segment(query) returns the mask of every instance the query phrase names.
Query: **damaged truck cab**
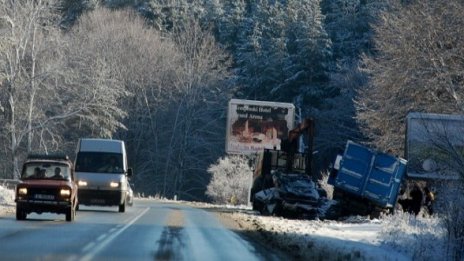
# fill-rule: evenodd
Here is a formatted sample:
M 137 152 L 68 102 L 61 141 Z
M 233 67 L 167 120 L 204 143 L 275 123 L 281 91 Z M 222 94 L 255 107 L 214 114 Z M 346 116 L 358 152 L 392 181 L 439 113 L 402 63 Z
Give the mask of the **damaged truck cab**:
M 287 139 L 283 140 L 281 150 L 273 149 L 265 149 L 257 155 L 252 186 L 251 188 L 250 199 L 253 209 L 265 214 L 296 218 L 304 218 L 311 219 L 319 216 L 319 212 L 321 203 L 321 196 L 327 194 L 312 180 L 311 169 L 312 143 L 314 128 L 314 124 L 312 119 L 306 119 L 296 128 L 290 131 Z M 302 134 L 307 135 L 309 145 L 304 153 L 298 151 L 299 139 Z
M 266 149 L 258 155 L 256 167 L 254 174 L 254 180 L 252 186 L 250 199 L 253 209 L 265 214 L 289 217 L 294 217 L 313 218 L 317 216 L 320 197 L 316 185 L 305 172 L 305 159 L 304 154 L 300 153 L 295 154 L 292 169 L 289 173 L 287 169 L 288 156 L 286 152 L 275 150 Z

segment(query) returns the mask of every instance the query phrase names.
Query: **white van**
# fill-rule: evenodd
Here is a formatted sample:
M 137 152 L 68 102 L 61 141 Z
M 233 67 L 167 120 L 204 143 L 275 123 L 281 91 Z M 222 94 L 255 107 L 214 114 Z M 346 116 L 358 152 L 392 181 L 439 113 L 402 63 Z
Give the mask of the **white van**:
M 119 206 L 119 212 L 125 212 L 126 205 L 131 202 L 130 195 L 130 186 L 128 181 L 128 177 L 132 176 L 132 169 L 128 167 L 126 150 L 124 142 L 120 140 L 83 138 L 79 140 L 77 147 L 75 165 L 75 173 L 78 185 L 78 201 L 80 205 Z

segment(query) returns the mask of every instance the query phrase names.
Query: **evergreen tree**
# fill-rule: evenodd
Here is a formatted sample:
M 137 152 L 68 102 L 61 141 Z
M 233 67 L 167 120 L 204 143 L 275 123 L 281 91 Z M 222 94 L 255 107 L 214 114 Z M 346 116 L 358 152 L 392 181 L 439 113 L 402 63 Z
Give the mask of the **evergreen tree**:
M 312 106 L 316 107 L 320 105 L 320 99 L 327 95 L 327 91 L 323 89 L 324 83 L 328 81 L 327 72 L 330 61 L 330 41 L 322 25 L 323 16 L 320 11 L 318 1 L 256 1 L 249 5 L 248 20 L 242 25 L 242 33 L 239 37 L 238 46 L 235 55 L 236 59 L 238 84 L 241 88 L 240 95 L 252 99 L 282 101 L 292 102 L 309 100 L 312 104 L 303 104 L 307 106 Z
M 320 11 L 318 1 L 289 1 L 288 16 L 289 23 L 286 29 L 288 45 L 287 45 L 288 57 L 285 70 L 287 76 L 280 88 L 285 87 L 292 96 L 296 97 L 295 101 L 302 101 L 301 107 L 311 107 L 321 109 L 325 99 L 336 95 L 337 91 L 329 88 L 328 81 L 328 77 L 331 61 L 331 43 L 329 38 L 323 27 L 323 16 Z
M 283 13 L 284 9 L 281 4 L 269 5 L 266 1 L 257 2 L 250 6 L 251 13 L 243 24 L 236 52 L 236 63 L 238 70 L 237 81 L 242 89 L 242 95 L 249 99 L 264 100 L 285 100 L 285 98 L 271 93 L 272 89 L 281 82 L 284 77 L 283 72 L 283 64 L 286 53 L 285 47 L 284 28 L 285 24 L 282 20 L 284 17 Z
M 346 58 L 353 58 L 357 59 L 362 52 L 368 51 L 372 46 L 372 35 L 371 24 L 375 22 L 380 12 L 385 9 L 388 4 L 387 1 L 379 0 L 364 1 L 360 0 L 321 0 L 321 7 L 322 11 L 326 17 L 324 23 L 333 45 L 334 58 L 338 60 Z

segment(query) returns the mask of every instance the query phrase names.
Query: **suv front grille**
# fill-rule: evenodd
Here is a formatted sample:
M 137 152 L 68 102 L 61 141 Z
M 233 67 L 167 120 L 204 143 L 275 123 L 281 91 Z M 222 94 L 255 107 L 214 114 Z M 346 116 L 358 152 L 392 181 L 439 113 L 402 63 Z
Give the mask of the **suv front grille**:
M 28 199 L 31 200 L 54 200 L 56 199 L 58 194 L 58 190 L 55 188 L 29 188 L 28 191 Z

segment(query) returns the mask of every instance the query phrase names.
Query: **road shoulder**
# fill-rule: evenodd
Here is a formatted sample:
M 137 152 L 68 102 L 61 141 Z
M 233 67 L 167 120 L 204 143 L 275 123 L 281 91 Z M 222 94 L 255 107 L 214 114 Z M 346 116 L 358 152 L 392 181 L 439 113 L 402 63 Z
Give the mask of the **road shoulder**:
M 290 253 L 296 253 L 299 251 L 290 251 L 284 248 L 273 239 L 271 232 L 265 230 L 256 222 L 251 218 L 243 218 L 243 215 L 237 215 L 237 212 L 245 212 L 250 215 L 254 215 L 257 214 L 250 210 L 241 210 L 225 208 L 203 208 L 207 211 L 214 214 L 217 218 L 225 227 L 234 232 L 253 245 L 257 250 L 257 252 L 262 253 L 263 260 L 300 260 L 301 256 L 289 254 Z

